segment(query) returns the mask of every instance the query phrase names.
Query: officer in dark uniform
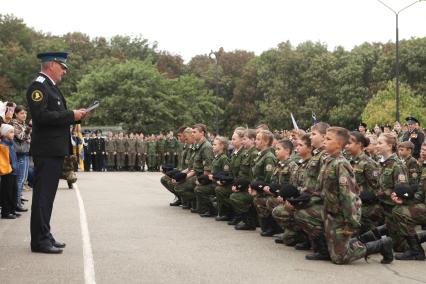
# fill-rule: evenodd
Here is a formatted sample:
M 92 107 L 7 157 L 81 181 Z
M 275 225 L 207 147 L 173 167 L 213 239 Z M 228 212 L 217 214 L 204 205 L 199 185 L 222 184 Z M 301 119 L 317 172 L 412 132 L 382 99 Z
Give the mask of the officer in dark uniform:
M 96 133 L 96 137 L 94 140 L 93 147 L 94 145 L 94 152 L 96 153 L 95 157 L 96 167 L 96 171 L 103 171 L 105 166 L 104 167 L 105 147 L 105 142 L 104 138 L 101 137 L 102 133 L 101 130 L 97 130 Z
M 87 131 L 84 131 L 83 145 L 84 159 L 84 171 L 90 172 L 91 164 L 91 155 L 89 147 L 90 139 L 90 131 L 86 130 Z
M 425 139 L 425 136 L 423 132 L 416 127 L 419 123 L 419 122 L 416 118 L 412 117 L 408 117 L 405 119 L 408 125 L 409 130 L 404 134 L 403 141 L 411 141 L 414 145 L 414 149 L 412 155 L 414 158 L 418 159 L 420 156 L 420 152 L 421 146 Z
M 50 222 L 53 205 L 64 161 L 64 157 L 72 153 L 70 131 L 70 126 L 85 117 L 87 112 L 83 109 L 77 110 L 67 110 L 65 99 L 57 86 L 67 71 L 66 61 L 68 53 L 42 53 L 37 55 L 42 63 L 40 72 L 30 85 L 27 91 L 26 96 L 32 118 L 33 128 L 31 146 L 34 163 L 34 182 L 31 215 L 31 248 L 32 252 L 49 253 L 61 253 L 66 244 L 55 241 L 50 231 Z

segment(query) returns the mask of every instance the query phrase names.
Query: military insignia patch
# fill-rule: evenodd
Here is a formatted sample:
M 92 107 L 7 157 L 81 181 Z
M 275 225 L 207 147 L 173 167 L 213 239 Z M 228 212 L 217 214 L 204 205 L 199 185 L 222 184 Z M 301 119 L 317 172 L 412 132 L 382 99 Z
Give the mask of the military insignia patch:
M 223 170 L 225 171 L 229 171 L 229 166 L 228 165 L 224 165 Z
M 373 175 L 374 177 L 378 177 L 379 175 L 379 171 L 373 171 Z
M 265 167 L 266 171 L 270 172 L 271 170 L 272 172 L 273 166 L 271 164 L 266 165 L 266 169 Z
M 398 181 L 401 182 L 406 182 L 406 176 L 402 174 L 401 173 L 398 177 Z
M 339 178 L 339 184 L 342 185 L 347 185 L 348 183 L 348 181 L 346 177 L 344 176 L 343 176 Z
M 43 93 L 39 90 L 35 90 L 34 92 L 33 90 L 31 97 L 33 101 L 38 102 L 42 100 L 43 98 Z
M 416 172 L 414 172 L 413 174 L 412 172 L 412 177 L 414 178 L 418 178 L 416 177 L 418 176 Z

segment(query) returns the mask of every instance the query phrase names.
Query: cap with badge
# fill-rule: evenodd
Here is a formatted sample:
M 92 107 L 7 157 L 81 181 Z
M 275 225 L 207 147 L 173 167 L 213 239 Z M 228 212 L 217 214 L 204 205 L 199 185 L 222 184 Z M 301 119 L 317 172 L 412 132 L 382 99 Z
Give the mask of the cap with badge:
M 409 116 L 410 117 L 406 117 L 405 119 L 407 123 L 407 124 L 411 125 L 412 124 L 419 123 L 419 122 L 415 117 Z
M 409 200 L 414 198 L 414 195 L 416 191 L 416 188 L 406 183 L 402 183 L 404 184 L 397 184 L 394 188 L 394 190 L 393 190 L 397 197 L 398 197 L 405 200 Z
M 66 63 L 68 57 L 68 53 L 64 52 L 44 52 L 46 53 L 41 53 L 37 54 L 37 58 L 43 63 L 45 62 L 49 62 L 53 61 L 58 63 L 64 67 L 66 69 L 68 69 L 68 65 L 67 67 Z
M 238 178 L 234 183 L 234 185 L 239 192 L 246 192 L 250 184 L 250 181 L 246 178 Z

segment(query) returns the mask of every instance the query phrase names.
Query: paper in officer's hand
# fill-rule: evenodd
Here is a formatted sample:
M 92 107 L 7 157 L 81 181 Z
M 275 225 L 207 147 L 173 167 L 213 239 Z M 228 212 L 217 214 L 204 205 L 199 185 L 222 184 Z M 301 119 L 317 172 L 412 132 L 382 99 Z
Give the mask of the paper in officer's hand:
M 99 107 L 100 104 L 99 101 L 94 101 L 87 109 L 86 107 L 86 112 L 90 112 L 96 108 Z

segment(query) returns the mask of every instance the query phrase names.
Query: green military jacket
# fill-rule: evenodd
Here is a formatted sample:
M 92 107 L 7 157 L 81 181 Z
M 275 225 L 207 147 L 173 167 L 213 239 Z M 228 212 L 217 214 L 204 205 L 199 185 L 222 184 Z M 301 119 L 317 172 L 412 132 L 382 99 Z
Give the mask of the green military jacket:
M 318 178 L 322 198 L 324 202 L 323 205 L 323 211 L 324 215 L 329 214 L 334 217 L 340 217 L 339 219 L 344 220 L 342 226 L 355 229 L 360 227 L 361 211 L 361 202 L 359 196 L 359 191 L 351 165 L 344 156 L 340 153 L 337 157 L 329 156 L 323 161 L 324 163 Z
M 300 192 L 304 191 L 306 187 L 305 188 L 306 176 L 306 168 L 308 164 L 310 159 L 302 160 L 304 159 L 300 159 L 297 163 L 297 167 L 294 168 L 292 173 L 291 176 L 290 182 L 293 186 L 297 187 Z
M 271 151 L 270 148 L 265 149 L 265 150 L 258 152 L 257 157 L 254 162 L 256 162 L 255 163 L 252 169 L 253 179 L 254 180 L 260 180 L 268 184 L 271 182 L 271 179 L 273 171 L 276 165 L 276 159 L 274 155 Z
M 385 204 L 393 206 L 394 204 L 390 197 L 395 185 L 408 182 L 407 175 L 405 167 L 400 159 L 395 155 L 397 154 L 393 154 L 385 160 L 384 159 L 380 162 L 381 166 L 381 169 L 379 177 L 379 189 L 378 196 L 381 202 L 385 203 Z
M 307 191 L 308 192 L 314 197 L 321 197 L 321 189 L 319 188 L 318 179 L 321 168 L 325 159 L 327 155 L 325 151 L 320 148 L 314 150 L 313 153 L 314 154 L 307 164 L 306 169 L 305 177 L 306 179 L 304 187 L 305 187 L 303 191 Z
M 290 157 L 290 159 L 296 163 L 297 163 L 299 162 L 301 158 L 300 157 L 296 151 L 293 151 Z
M 230 170 L 230 161 L 226 154 L 224 153 L 223 153 L 219 155 L 215 155 L 212 162 L 212 173 L 223 172 L 229 172 Z
M 257 150 L 254 146 L 249 149 L 246 149 L 242 154 L 242 158 L 240 167 L 238 175 L 238 177 L 244 177 L 249 179 L 250 181 L 253 180 L 253 175 L 252 168 L 254 167 L 256 158 L 258 157 L 258 152 Z
M 105 139 L 105 150 L 107 153 L 111 153 L 116 152 L 116 143 L 115 139 L 107 139 L 109 138 Z
M 146 150 L 147 154 L 154 155 L 157 153 L 157 142 L 155 141 L 148 141 L 146 144 Z
M 422 161 L 420 164 L 420 171 L 419 186 L 418 190 L 415 194 L 415 200 L 421 203 L 426 204 L 426 161 Z
M 243 147 L 239 148 L 241 149 L 236 150 L 235 148 L 233 152 L 232 151 L 230 162 L 232 174 L 235 180 L 236 179 L 240 177 L 239 175 L 241 166 L 242 159 L 245 151 Z
M 193 165 L 192 169 L 198 174 L 202 174 L 205 171 L 211 172 L 212 170 L 212 164 L 213 156 L 214 156 L 211 143 L 204 138 L 202 141 L 198 142 L 195 146 Z
M 282 185 L 285 184 L 289 184 L 290 182 L 292 173 L 295 171 L 298 166 L 296 163 L 289 158 L 290 159 L 288 159 L 284 161 L 278 161 L 274 170 L 273 171 L 271 179 L 271 183 L 274 183 Z
M 157 142 L 156 146 L 157 148 L 157 153 L 163 155 L 165 153 L 166 141 L 163 139 L 159 139 Z
M 356 181 L 361 192 L 366 191 L 371 192 L 377 194 L 379 187 L 379 177 L 380 171 L 379 164 L 370 157 L 364 153 L 362 153 L 358 156 L 353 158 L 351 162 L 355 176 Z
M 131 153 L 135 153 L 137 152 L 136 145 L 137 141 L 136 139 L 132 139 L 128 138 L 126 142 L 127 146 L 127 150 L 126 152 Z
M 178 150 L 178 143 L 177 139 L 173 137 L 174 138 L 168 139 L 166 140 L 165 151 L 171 155 L 174 155 Z
M 418 175 L 419 169 L 420 167 L 418 162 L 414 157 L 410 156 L 402 161 L 403 163 L 406 167 L 408 175 L 408 181 L 410 185 L 417 185 L 419 181 L 419 173 Z
M 115 144 L 116 146 L 115 145 L 116 152 L 121 153 L 122 153 L 126 152 L 125 141 L 124 137 L 123 139 L 117 139 L 115 140 Z
M 187 164 L 187 168 L 191 170 L 194 170 L 194 160 L 196 149 L 196 144 L 193 144 L 189 146 L 188 149 L 187 154 L 186 152 L 185 163 Z
M 137 139 L 136 144 L 136 150 L 138 154 L 145 154 L 146 152 L 146 145 L 145 141 L 141 139 Z

